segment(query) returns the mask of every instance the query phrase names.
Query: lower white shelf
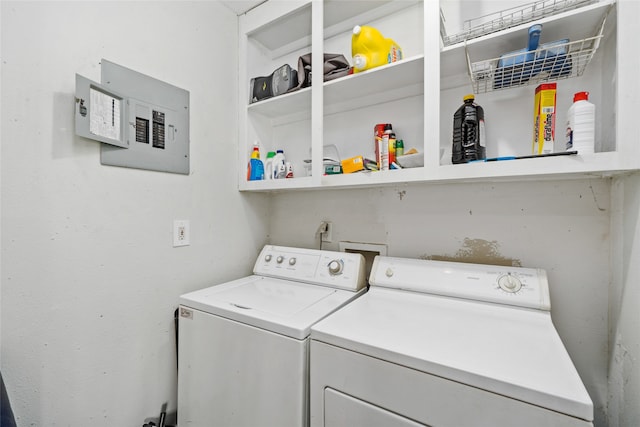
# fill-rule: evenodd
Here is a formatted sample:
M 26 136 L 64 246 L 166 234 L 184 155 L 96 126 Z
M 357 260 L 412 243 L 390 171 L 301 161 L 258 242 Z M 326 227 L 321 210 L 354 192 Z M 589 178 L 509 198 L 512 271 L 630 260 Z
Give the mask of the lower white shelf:
M 289 190 L 311 188 L 315 186 L 312 180 L 312 177 L 296 177 L 298 178 L 269 180 L 249 181 L 242 180 L 239 184 L 239 191 L 274 191 Z
M 255 191 L 270 192 L 317 189 L 362 188 L 411 183 L 436 183 L 472 181 L 476 182 L 517 181 L 525 181 L 549 179 L 573 179 L 589 177 L 607 177 L 639 170 L 638 166 L 631 162 L 626 162 L 617 151 L 584 155 L 580 155 L 510 160 L 451 165 L 443 165 L 435 167 L 423 167 L 375 172 L 361 172 L 349 174 L 321 176 L 320 182 L 310 177 L 268 181 L 258 181 L 242 182 L 239 187 L 240 191 Z

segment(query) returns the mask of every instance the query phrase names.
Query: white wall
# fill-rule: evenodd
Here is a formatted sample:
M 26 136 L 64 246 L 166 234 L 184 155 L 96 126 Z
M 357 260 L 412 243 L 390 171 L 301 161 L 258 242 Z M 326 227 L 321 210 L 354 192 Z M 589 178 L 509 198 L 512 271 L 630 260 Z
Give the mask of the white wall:
M 613 283 L 610 293 L 610 329 L 609 393 L 610 397 L 609 410 L 609 427 L 640 426 L 640 344 L 640 245 L 640 173 L 630 176 L 616 179 L 612 188 L 612 261 Z
M 248 274 L 267 235 L 267 197 L 237 193 L 236 173 L 237 117 L 237 23 L 235 15 L 216 2 L 17 2 L 1 1 L 2 118 L 2 246 L 1 367 L 19 426 L 139 426 L 147 416 L 157 416 L 164 401 L 175 411 L 176 395 L 173 314 L 179 294 Z M 185 176 L 99 165 L 99 144 L 74 136 L 74 106 L 75 72 L 99 82 L 101 57 L 188 90 L 191 95 L 191 175 Z M 172 248 L 172 220 L 190 219 L 191 247 Z
M 607 334 L 610 236 L 610 184 L 608 180 L 589 180 L 479 184 L 403 185 L 388 188 L 290 193 L 276 195 L 271 202 L 270 240 L 275 244 L 317 248 L 320 244 L 314 234 L 321 220 L 333 221 L 333 244 L 322 244 L 325 249 L 337 249 L 339 240 L 388 244 L 388 255 L 415 258 L 441 257 L 446 259 L 496 264 L 512 264 L 546 269 L 549 277 L 553 320 L 594 402 L 597 426 L 606 426 L 607 386 Z
M 307 247 L 319 247 L 314 234 L 320 220 L 334 221 L 334 242 L 324 247 L 336 250 L 339 239 L 387 244 L 391 255 L 411 257 L 439 256 L 493 263 L 504 262 L 546 268 L 551 281 L 552 317 L 595 403 L 598 427 L 607 425 L 605 408 L 609 399 L 609 426 L 639 425 L 638 326 L 638 225 L 640 184 L 638 176 L 615 182 L 612 191 L 608 180 L 591 180 L 480 184 L 415 185 L 373 189 L 285 193 L 273 196 L 237 193 L 235 179 L 237 57 L 235 16 L 215 2 L 13 2 L 1 1 L 2 164 L 1 367 L 20 426 L 60 425 L 133 426 L 157 412 L 164 401 L 175 410 L 175 369 L 172 312 L 181 293 L 247 274 L 267 236 L 271 243 Z M 101 57 L 191 91 L 191 175 L 185 176 L 100 166 L 98 144 L 73 136 L 74 73 L 99 81 Z M 191 247 L 171 248 L 172 219 L 191 220 Z M 609 290 L 611 264 L 614 284 Z M 611 378 L 607 399 L 607 371 Z

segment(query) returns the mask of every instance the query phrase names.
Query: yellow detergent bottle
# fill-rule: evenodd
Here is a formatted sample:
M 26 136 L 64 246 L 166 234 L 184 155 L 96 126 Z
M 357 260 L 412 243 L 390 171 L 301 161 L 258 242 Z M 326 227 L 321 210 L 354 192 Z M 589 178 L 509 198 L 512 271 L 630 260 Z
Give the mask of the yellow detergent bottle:
M 395 62 L 402 59 L 402 50 L 399 45 L 389 38 L 385 38 L 377 29 L 369 26 L 360 26 L 356 25 L 353 30 L 352 39 L 352 56 L 354 67 L 354 73 L 360 72 L 368 69 Z

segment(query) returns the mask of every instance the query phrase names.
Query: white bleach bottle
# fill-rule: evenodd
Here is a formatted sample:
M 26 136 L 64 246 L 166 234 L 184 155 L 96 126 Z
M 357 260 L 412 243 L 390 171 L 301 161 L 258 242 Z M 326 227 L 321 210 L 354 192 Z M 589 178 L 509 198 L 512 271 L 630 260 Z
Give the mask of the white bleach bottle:
M 279 149 L 276 152 L 273 162 L 273 175 L 275 179 L 284 179 L 286 176 L 286 161 L 283 150 Z
M 574 102 L 568 111 L 566 131 L 566 151 L 576 150 L 580 154 L 587 154 L 594 153 L 595 143 L 595 105 L 588 101 L 589 92 L 579 92 L 574 95 Z

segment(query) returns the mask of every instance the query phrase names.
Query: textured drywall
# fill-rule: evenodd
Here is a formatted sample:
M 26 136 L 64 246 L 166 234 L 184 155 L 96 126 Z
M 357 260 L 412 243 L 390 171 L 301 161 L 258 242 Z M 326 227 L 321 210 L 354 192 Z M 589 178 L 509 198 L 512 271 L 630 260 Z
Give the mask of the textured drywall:
M 146 417 L 157 416 L 165 401 L 170 412 L 176 408 L 176 367 L 173 316 L 179 294 L 248 274 L 267 235 L 267 197 L 241 194 L 237 191 L 236 139 L 237 115 L 237 16 L 217 2 L 14 2 L 2 1 L 2 124 L 2 340 L 1 369 L 19 426 L 141 426 Z M 103 58 L 190 91 L 191 174 L 187 176 L 100 165 L 99 143 L 74 136 L 75 73 L 100 82 L 100 63 Z M 191 246 L 172 248 L 173 219 L 189 219 Z
M 609 381 L 609 427 L 640 426 L 640 250 L 640 173 L 632 176 L 615 179 L 612 189 L 612 272 L 613 280 L 610 294 Z
M 339 240 L 387 244 L 389 256 L 437 259 L 542 268 L 547 271 L 550 285 L 552 318 L 594 402 L 597 426 L 606 426 L 607 386 L 607 343 L 608 289 L 610 278 L 610 211 L 610 180 L 593 180 L 425 185 L 401 185 L 387 188 L 293 193 L 276 195 L 271 201 L 270 239 L 272 243 L 308 247 L 319 247 L 319 236 L 314 235 L 320 221 L 333 221 L 333 243 L 323 243 L 323 248 L 337 250 Z

